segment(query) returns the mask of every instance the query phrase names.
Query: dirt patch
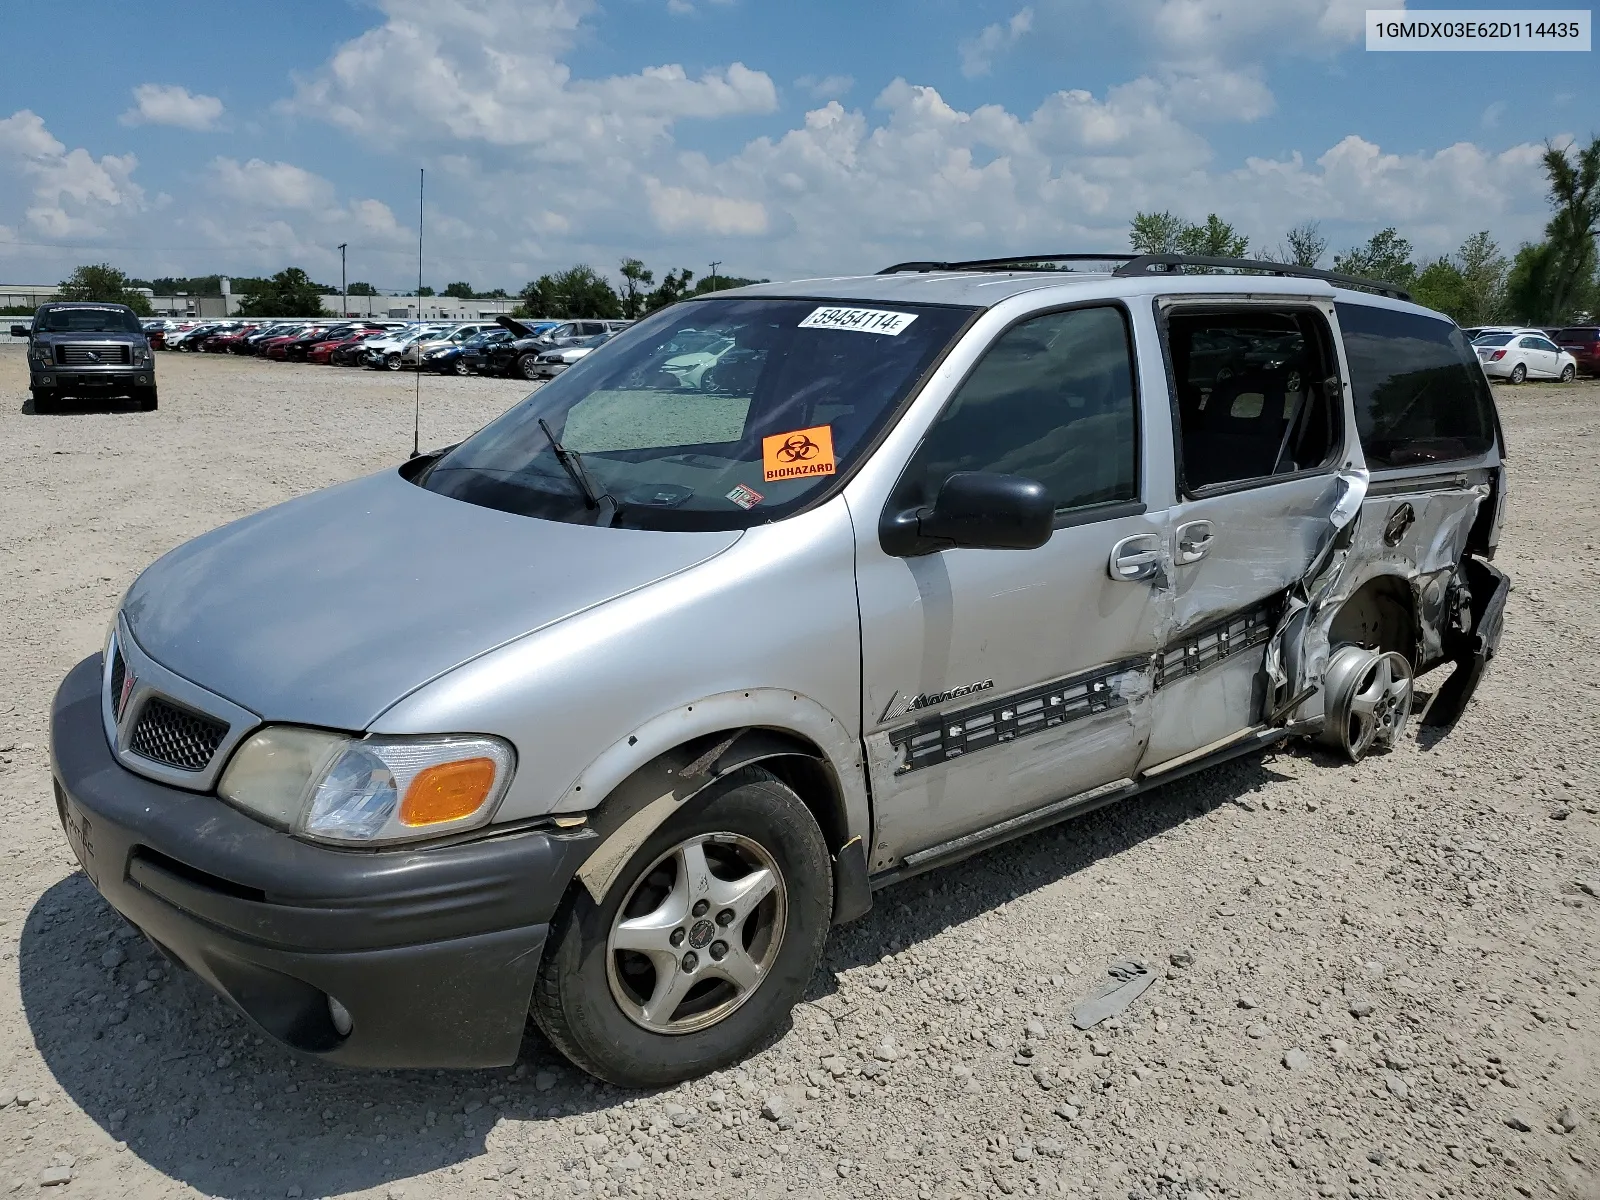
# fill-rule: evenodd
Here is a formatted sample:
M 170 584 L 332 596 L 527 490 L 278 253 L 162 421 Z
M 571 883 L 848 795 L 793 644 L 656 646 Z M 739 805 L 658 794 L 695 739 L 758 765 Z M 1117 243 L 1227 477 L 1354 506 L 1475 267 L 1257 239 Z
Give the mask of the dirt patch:
M 400 461 L 410 449 L 413 377 L 170 353 L 160 357 L 161 410 L 32 415 L 21 346 L 0 346 L 0 800 L 5 812 L 0 1010 L 0 1184 L 94 1196 L 879 1196 L 1074 1195 L 1086 1197 L 1349 1196 L 1592 1197 L 1600 1193 L 1600 754 L 1600 610 L 1600 384 L 1500 389 L 1513 473 L 1508 528 L 1499 561 L 1515 578 L 1501 656 L 1456 732 L 1350 768 L 1299 750 L 1245 760 L 881 894 L 872 916 L 833 936 L 825 967 L 784 1038 L 740 1069 L 658 1094 L 627 1094 L 586 1080 L 531 1034 L 516 1068 L 482 1073 L 351 1073 L 304 1061 L 261 1042 L 247 1023 L 152 953 L 77 874 L 57 824 L 44 749 L 50 694 L 70 665 L 98 648 L 117 597 L 148 561 L 196 533 L 293 495 Z M 422 445 L 455 441 L 525 394 L 523 382 L 426 378 Z M 1159 979 L 1114 1025 L 1076 1032 L 1071 1011 L 1127 955 L 1155 965 Z

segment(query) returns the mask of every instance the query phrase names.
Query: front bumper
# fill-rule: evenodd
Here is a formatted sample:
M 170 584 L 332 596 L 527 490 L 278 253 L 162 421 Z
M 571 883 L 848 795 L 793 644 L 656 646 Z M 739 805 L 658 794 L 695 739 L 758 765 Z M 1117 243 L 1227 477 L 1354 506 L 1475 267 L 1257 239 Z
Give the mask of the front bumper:
M 114 394 L 128 393 L 136 388 L 155 386 L 154 367 L 131 367 L 112 370 L 67 368 L 59 370 L 49 366 L 40 367 L 30 362 L 30 387 L 34 389 L 45 388 L 65 392 L 104 392 Z
M 572 364 L 558 363 L 551 364 L 545 363 L 536 363 L 533 368 L 533 377 L 540 379 L 552 379 L 567 369 Z
M 487 1067 L 516 1060 L 548 925 L 572 877 L 594 845 L 594 837 L 525 829 L 430 849 L 343 851 L 313 846 L 266 827 L 214 797 L 170 788 L 128 771 L 112 757 L 100 720 L 101 660 L 98 654 L 75 666 L 58 689 L 52 710 L 51 749 L 55 796 L 69 843 L 89 879 L 115 909 L 279 1041 L 334 1063 L 367 1067 Z M 340 1036 L 327 1009 L 330 995 L 351 1014 L 350 1033 Z

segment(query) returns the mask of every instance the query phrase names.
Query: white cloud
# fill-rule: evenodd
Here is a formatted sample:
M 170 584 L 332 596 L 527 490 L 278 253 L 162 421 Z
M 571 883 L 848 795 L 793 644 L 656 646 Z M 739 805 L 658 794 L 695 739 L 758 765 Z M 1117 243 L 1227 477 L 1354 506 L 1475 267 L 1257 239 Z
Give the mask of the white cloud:
M 146 83 L 132 89 L 136 105 L 123 113 L 119 119 L 123 125 L 155 124 L 173 126 L 198 131 L 216 130 L 224 111 L 224 104 L 217 97 L 191 93 L 181 86 Z
M 144 192 L 131 178 L 138 162 L 135 156 L 106 154 L 97 159 L 82 147 L 69 150 L 47 130 L 41 117 L 26 108 L 0 121 L 0 160 L 8 160 L 15 170 L 13 184 L 26 178 L 32 185 L 25 197 L 19 197 L 30 231 L 47 237 L 94 236 L 106 233 L 114 222 L 143 209 Z
M 634 153 L 666 138 L 677 121 L 771 112 L 777 107 L 776 88 L 768 75 L 736 63 L 691 77 L 677 64 L 647 67 L 635 74 L 574 82 L 561 56 L 570 48 L 581 19 L 594 9 L 596 0 L 529 0 L 513 9 L 484 0 L 382 0 L 385 22 L 340 47 L 325 66 L 300 82 L 286 109 L 392 145 L 466 140 L 536 150 L 559 162 Z
M 327 179 L 287 162 L 268 162 L 254 158 L 242 163 L 230 158 L 218 157 L 211 164 L 211 186 L 216 193 L 243 205 L 253 207 L 299 209 L 324 211 L 334 204 L 334 187 Z
M 1022 37 L 1031 31 L 1033 24 L 1033 8 L 1023 8 L 1004 23 L 997 23 L 987 26 L 975 37 L 962 42 L 959 48 L 963 74 L 970 79 L 990 74 L 995 57 L 1016 44 Z
M 1496 100 L 1486 107 L 1480 117 L 1480 125 L 1485 129 L 1493 129 L 1499 126 L 1508 106 L 1504 100 Z
M 651 214 L 660 230 L 671 233 L 693 231 L 721 235 L 752 236 L 768 232 L 767 212 L 762 202 L 695 192 L 683 187 L 664 185 L 657 179 L 647 176 L 645 183 Z
M 849 93 L 855 86 L 855 78 L 849 75 L 831 74 L 820 78 L 813 75 L 801 76 L 794 81 L 795 87 L 805 91 L 812 99 L 821 100 L 838 99 Z

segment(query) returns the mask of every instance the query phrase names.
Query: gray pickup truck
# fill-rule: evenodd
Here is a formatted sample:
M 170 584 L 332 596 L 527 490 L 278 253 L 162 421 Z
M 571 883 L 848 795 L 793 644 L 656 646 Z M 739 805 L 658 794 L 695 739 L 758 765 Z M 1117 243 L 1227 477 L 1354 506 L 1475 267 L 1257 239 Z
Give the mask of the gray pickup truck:
M 1498 643 L 1509 580 L 1492 566 L 1507 492 L 1498 420 L 1485 375 L 1460 329 L 1388 285 L 1268 263 L 1131 256 L 1110 272 L 1016 262 L 905 264 L 887 273 L 724 290 L 659 312 L 620 333 L 461 444 L 261 512 L 177 547 L 141 574 L 113 615 L 104 648 L 66 675 L 51 715 L 55 795 L 67 838 L 92 884 L 147 935 L 286 1045 L 335 1063 L 382 1067 L 489 1066 L 516 1059 L 528 1015 L 574 1063 L 616 1084 L 655 1086 L 726 1067 L 780 1032 L 819 964 L 830 926 L 865 914 L 877 889 L 1289 737 L 1316 738 L 1346 764 L 1399 744 L 1414 712 L 1416 676 L 1453 663 L 1419 720 L 1441 732 L 1461 714 Z
M 158 398 L 153 355 L 136 313 L 122 304 L 62 302 L 38 307 L 31 326 L 12 324 L 11 336 L 29 338 L 30 388 L 36 413 L 51 412 L 62 398 L 130 396 L 144 412 L 157 410 Z

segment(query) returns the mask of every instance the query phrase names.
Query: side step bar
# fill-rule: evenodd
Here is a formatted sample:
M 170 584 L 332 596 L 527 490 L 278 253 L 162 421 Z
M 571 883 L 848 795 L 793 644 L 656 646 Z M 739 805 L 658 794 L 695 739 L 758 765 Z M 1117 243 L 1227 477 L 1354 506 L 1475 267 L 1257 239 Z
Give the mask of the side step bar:
M 869 883 L 875 891 L 938 868 L 958 862 L 983 851 L 1072 818 L 1078 817 L 1285 739 L 1292 731 L 1282 728 L 1257 726 L 1140 773 L 1136 778 L 1119 780 L 1051 803 L 949 841 L 907 855 L 900 865 L 872 876 Z

